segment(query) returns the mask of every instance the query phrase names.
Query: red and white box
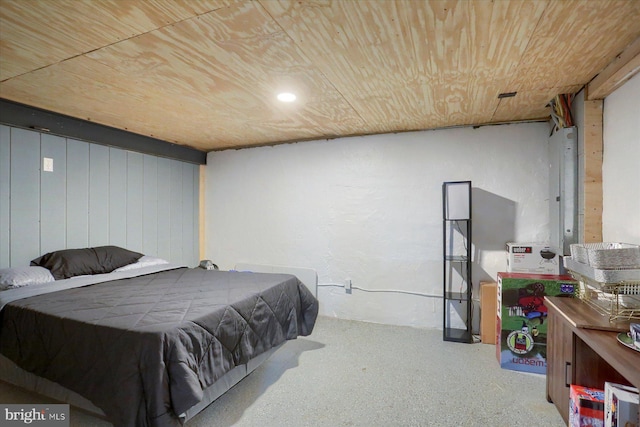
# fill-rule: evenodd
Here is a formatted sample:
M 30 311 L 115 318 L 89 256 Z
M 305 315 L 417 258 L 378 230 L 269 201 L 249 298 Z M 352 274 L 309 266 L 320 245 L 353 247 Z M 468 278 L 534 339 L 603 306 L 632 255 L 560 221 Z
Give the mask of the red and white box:
M 571 384 L 570 388 L 569 427 L 580 427 L 587 426 L 600 427 L 604 426 L 605 390 L 590 388 Z

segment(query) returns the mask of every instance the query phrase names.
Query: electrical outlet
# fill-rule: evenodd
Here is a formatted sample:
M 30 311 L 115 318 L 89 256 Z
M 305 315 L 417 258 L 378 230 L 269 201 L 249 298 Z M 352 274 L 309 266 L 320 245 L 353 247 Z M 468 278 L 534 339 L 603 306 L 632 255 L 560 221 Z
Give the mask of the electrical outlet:
M 346 293 L 351 294 L 352 292 L 352 286 L 351 279 L 347 278 L 345 281 L 345 289 Z

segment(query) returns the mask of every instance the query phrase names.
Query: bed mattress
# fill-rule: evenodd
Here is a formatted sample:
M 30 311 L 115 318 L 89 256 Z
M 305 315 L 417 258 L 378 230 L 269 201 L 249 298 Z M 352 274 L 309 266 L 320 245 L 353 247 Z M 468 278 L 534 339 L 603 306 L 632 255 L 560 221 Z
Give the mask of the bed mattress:
M 203 399 L 203 391 L 228 372 L 289 339 L 310 334 L 317 318 L 318 302 L 305 286 L 293 275 L 232 272 L 180 268 L 151 274 L 101 283 L 24 298 L 8 303 L 0 313 L 0 352 L 21 368 L 59 384 L 85 397 L 102 410 L 110 421 L 119 426 L 179 426 L 179 417 Z

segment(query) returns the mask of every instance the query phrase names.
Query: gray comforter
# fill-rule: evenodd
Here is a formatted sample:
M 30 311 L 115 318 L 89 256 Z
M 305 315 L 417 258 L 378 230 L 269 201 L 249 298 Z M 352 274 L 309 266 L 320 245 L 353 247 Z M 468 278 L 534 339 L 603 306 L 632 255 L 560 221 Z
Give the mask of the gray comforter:
M 167 426 L 179 424 L 178 416 L 201 400 L 205 389 L 228 371 L 286 340 L 311 334 L 318 312 L 318 302 L 306 287 L 292 275 L 211 271 L 183 268 L 26 298 L 6 305 L 0 314 L 0 352 L 24 369 L 56 382 L 84 396 L 100 407 L 115 426 Z

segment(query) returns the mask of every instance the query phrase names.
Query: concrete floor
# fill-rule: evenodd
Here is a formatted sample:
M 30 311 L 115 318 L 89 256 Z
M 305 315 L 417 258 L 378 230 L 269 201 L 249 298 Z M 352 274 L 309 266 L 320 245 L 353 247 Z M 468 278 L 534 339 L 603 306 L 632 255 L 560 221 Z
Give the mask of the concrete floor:
M 493 345 L 442 342 L 442 331 L 365 323 L 320 317 L 312 335 L 288 343 L 259 368 L 188 423 L 186 427 L 259 426 L 263 427 L 304 426 L 469 426 L 542 427 L 565 426 L 554 405 L 546 402 L 545 376 L 504 370 L 498 366 Z M 0 382 L 0 403 L 35 403 L 46 402 L 40 397 L 26 393 Z M 72 409 L 70 426 L 109 426 L 107 422 Z

